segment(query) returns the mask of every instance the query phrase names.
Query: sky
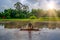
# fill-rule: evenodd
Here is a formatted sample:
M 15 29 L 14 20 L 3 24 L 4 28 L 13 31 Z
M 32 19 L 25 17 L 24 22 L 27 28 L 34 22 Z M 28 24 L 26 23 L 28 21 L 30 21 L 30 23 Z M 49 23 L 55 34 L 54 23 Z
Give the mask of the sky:
M 30 9 L 34 8 L 35 9 L 39 9 L 37 8 L 43 9 L 47 9 L 47 4 L 51 3 L 50 2 L 54 3 L 54 9 L 60 9 L 60 0 L 0 0 L 0 11 L 3 11 L 4 9 L 13 8 L 14 10 L 14 5 L 16 2 L 20 2 L 25 5 L 28 5 Z

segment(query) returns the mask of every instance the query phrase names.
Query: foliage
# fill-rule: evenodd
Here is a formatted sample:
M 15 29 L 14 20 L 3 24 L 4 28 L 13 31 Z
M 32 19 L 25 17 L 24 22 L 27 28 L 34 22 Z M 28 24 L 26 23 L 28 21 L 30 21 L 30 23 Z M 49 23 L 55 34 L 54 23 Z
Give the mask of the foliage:
M 37 17 L 33 15 L 33 16 L 30 17 L 30 19 L 37 19 Z
M 23 3 L 18 2 L 14 4 L 15 9 L 11 9 L 10 7 L 10 9 L 6 9 L 2 12 L 0 12 L 0 19 L 38 19 L 36 18 L 44 20 L 46 19 L 47 21 L 49 19 L 48 16 L 49 18 L 48 11 L 47 10 L 37 9 L 33 9 L 30 11 L 29 12 L 29 7 L 26 5 L 21 4 Z M 59 18 L 60 18 L 60 10 L 55 10 L 56 13 Z
M 57 11 L 58 15 L 57 15 L 60 19 L 60 10 Z

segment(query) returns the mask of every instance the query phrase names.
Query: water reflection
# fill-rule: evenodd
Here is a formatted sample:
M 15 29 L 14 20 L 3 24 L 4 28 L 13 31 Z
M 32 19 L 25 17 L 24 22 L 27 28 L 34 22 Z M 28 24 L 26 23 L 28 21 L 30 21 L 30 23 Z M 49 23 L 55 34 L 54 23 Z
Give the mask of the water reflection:
M 27 31 L 19 31 L 19 29 L 5 29 L 3 25 L 0 25 L 0 40 L 29 40 L 28 33 Z M 37 31 L 36 33 L 36 31 L 32 31 L 32 40 L 60 40 L 60 29 L 59 28 L 53 29 L 52 29 L 45 28 L 41 29 L 41 31 Z
M 4 29 L 4 25 L 2 24 L 0 24 L 0 29 Z

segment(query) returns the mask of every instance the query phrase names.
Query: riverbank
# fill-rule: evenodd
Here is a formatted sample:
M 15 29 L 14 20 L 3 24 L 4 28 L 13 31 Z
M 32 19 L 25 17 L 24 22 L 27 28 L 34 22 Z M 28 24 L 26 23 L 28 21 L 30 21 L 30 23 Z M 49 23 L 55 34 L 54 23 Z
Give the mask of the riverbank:
M 58 19 L 53 18 L 49 19 L 45 18 L 47 19 L 41 18 L 39 19 L 0 19 L 0 22 L 9 21 L 32 21 L 36 22 L 39 21 L 37 22 L 49 21 L 60 21 L 60 18 Z
M 4 24 L 5 26 L 5 28 L 19 28 L 24 27 L 22 28 L 27 27 L 25 26 L 29 23 L 32 23 L 34 27 L 43 28 L 43 27 L 54 28 L 59 27 L 60 29 L 60 21 L 58 20 L 49 20 L 51 21 L 44 19 L 46 20 L 38 19 L 0 19 L 0 24 Z M 49 27 L 49 25 L 50 25 L 50 26 Z

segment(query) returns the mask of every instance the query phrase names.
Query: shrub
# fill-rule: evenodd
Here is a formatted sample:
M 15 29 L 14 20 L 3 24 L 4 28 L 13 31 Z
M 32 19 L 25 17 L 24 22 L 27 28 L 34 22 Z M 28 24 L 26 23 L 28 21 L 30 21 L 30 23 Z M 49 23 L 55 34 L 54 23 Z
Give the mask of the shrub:
M 35 16 L 30 16 L 30 19 L 37 19 L 37 17 Z

